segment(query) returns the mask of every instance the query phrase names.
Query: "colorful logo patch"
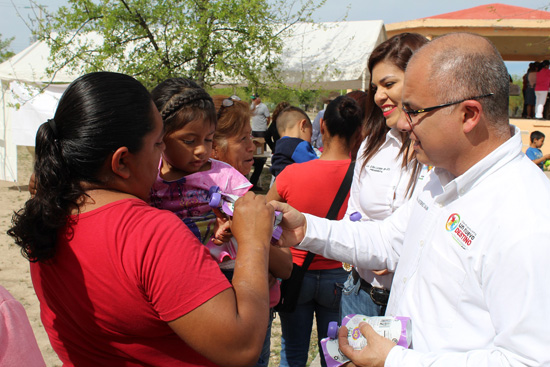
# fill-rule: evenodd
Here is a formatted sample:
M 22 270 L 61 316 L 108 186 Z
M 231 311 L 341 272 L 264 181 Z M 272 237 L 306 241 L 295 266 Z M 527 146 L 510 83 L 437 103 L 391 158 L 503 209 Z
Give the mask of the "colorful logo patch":
M 445 225 L 447 231 L 451 233 L 454 240 L 464 249 L 469 248 L 476 237 L 476 233 L 462 220 L 459 214 L 453 212 L 449 217 Z
M 454 231 L 459 224 L 460 222 L 460 216 L 456 213 L 450 215 L 446 223 L 446 230 L 449 231 Z

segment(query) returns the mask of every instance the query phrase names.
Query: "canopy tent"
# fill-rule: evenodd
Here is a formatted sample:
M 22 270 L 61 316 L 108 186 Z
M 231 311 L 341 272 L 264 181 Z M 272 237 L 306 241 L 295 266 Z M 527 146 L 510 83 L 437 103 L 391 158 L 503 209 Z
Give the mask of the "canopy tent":
M 461 31 L 475 33 L 488 38 L 493 42 L 501 54 L 504 60 L 511 61 L 532 61 L 550 59 L 550 12 L 515 6 L 494 3 L 429 17 L 386 25 L 388 37 L 404 32 L 414 32 L 422 34 L 431 39 L 449 33 Z
M 319 23 L 299 23 L 292 26 L 289 35 L 285 37 L 282 55 L 281 75 L 285 85 L 307 89 L 324 89 L 328 90 L 343 89 L 360 89 L 365 90 L 370 77 L 367 66 L 368 58 L 375 47 L 387 39 L 385 27 L 382 20 L 333 22 Z
M 364 89 L 369 79 L 367 61 L 370 54 L 377 45 L 388 38 L 382 20 L 368 21 L 325 23 L 299 23 L 292 25 L 283 40 L 283 45 L 281 73 L 285 84 L 306 89 Z M 49 64 L 50 50 L 45 42 L 36 42 L 27 48 L 0 65 L 1 94 L 0 133 L 0 180 L 17 181 L 17 145 L 34 146 L 34 138 L 39 125 L 53 116 L 58 100 L 70 82 L 80 76 L 68 70 L 62 69 L 52 76 L 48 75 L 47 68 Z M 97 34 L 87 34 L 95 43 Z
M 50 51 L 48 46 L 42 42 L 36 42 L 0 65 L 0 76 L 1 86 L 0 103 L 1 107 L 0 116 L 0 180 L 17 181 L 17 145 L 34 146 L 34 139 L 39 125 L 47 119 L 52 117 L 59 98 L 69 83 L 78 76 L 73 74 L 66 70 L 61 70 L 53 76 L 49 76 L 46 72 Z

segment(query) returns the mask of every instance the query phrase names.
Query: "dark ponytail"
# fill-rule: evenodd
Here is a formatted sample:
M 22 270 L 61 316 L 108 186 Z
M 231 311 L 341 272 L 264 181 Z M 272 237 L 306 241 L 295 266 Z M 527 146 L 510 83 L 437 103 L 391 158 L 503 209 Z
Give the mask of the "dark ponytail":
M 78 213 L 79 207 L 86 194 L 81 184 L 86 183 L 100 187 L 105 184 L 100 176 L 100 172 L 105 162 L 114 151 L 124 146 L 131 152 L 136 152 L 141 149 L 143 137 L 153 129 L 153 104 L 150 95 L 144 86 L 132 77 L 123 74 L 106 72 L 98 72 L 85 75 L 75 80 L 67 89 L 60 100 L 53 119 L 44 123 L 39 127 L 36 138 L 36 158 L 34 168 L 36 195 L 27 201 L 24 208 L 13 214 L 11 229 L 7 232 L 22 249 L 23 255 L 31 261 L 42 261 L 52 258 L 55 254 L 58 231 L 66 226 L 70 236 L 70 213 Z
M 346 96 L 339 96 L 329 103 L 325 111 L 323 118 L 325 126 L 330 136 L 338 136 L 345 139 L 349 146 L 353 137 L 357 133 L 361 126 L 363 115 L 361 108 L 353 98 Z

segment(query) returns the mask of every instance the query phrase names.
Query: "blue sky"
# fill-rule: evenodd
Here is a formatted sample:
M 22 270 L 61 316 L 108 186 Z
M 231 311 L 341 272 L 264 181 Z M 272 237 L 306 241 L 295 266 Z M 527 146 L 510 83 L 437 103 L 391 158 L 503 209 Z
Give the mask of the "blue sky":
M 510 1 L 504 0 L 482 1 L 466 0 L 456 1 L 434 0 L 387 0 L 383 1 L 377 0 L 327 0 L 324 6 L 316 12 L 314 18 L 318 21 L 335 21 L 342 20 L 347 13 L 347 20 L 370 20 L 381 19 L 387 24 L 421 18 L 497 2 L 512 5 L 541 10 L 550 10 L 550 0 L 520 0 Z M 15 52 L 19 52 L 30 44 L 30 37 L 31 33 L 24 21 L 31 15 L 29 0 L 0 0 L 0 33 L 3 39 L 15 37 L 10 49 Z M 511 74 L 521 75 L 525 72 L 528 63 L 522 62 L 508 62 L 507 65 Z M 67 0 L 37 0 L 37 2 L 46 6 L 47 11 L 52 12 L 60 6 L 67 4 Z

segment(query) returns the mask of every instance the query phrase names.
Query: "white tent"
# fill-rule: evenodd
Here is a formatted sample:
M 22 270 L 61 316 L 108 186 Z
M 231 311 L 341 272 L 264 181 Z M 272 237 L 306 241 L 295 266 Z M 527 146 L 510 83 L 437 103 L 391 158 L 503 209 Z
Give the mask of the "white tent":
M 291 26 L 284 32 L 283 40 L 282 62 L 279 68 L 280 76 L 285 85 L 307 90 L 326 89 L 324 90 L 359 89 L 365 90 L 370 77 L 367 66 L 368 58 L 375 47 L 387 39 L 386 30 L 382 20 L 333 22 L 317 23 L 297 23 Z M 239 86 L 247 85 L 244 81 L 225 78 L 224 82 L 214 85 L 214 87 Z
M 342 22 L 332 23 L 300 23 L 293 25 L 283 41 L 282 66 L 283 81 L 289 86 L 298 86 L 305 89 L 365 89 L 369 76 L 367 68 L 367 59 L 374 48 L 386 39 L 386 30 L 381 20 L 369 21 Z M 49 76 L 46 71 L 50 53 L 49 47 L 43 42 L 36 42 L 0 65 L 1 96 L 0 131 L 0 180 L 17 181 L 17 145 L 34 146 L 34 138 L 39 125 L 53 116 L 58 100 L 70 82 L 79 76 L 66 70 L 61 70 L 53 76 Z
M 333 22 L 321 23 L 299 23 L 291 27 L 290 36 L 286 37 L 283 48 L 281 73 L 285 84 L 291 86 L 299 86 L 305 89 L 360 89 L 365 90 L 370 77 L 367 66 L 368 58 L 375 47 L 387 39 L 385 27 L 381 20 L 365 21 Z
M 17 145 L 28 146 L 34 146 L 35 135 L 40 124 L 53 116 L 59 98 L 70 82 L 78 76 L 61 69 L 55 76 L 48 76 L 46 72 L 50 50 L 44 42 L 36 42 L 0 65 L 0 76 L 1 86 L 0 103 L 1 107 L 0 118 L 0 180 L 17 181 Z

